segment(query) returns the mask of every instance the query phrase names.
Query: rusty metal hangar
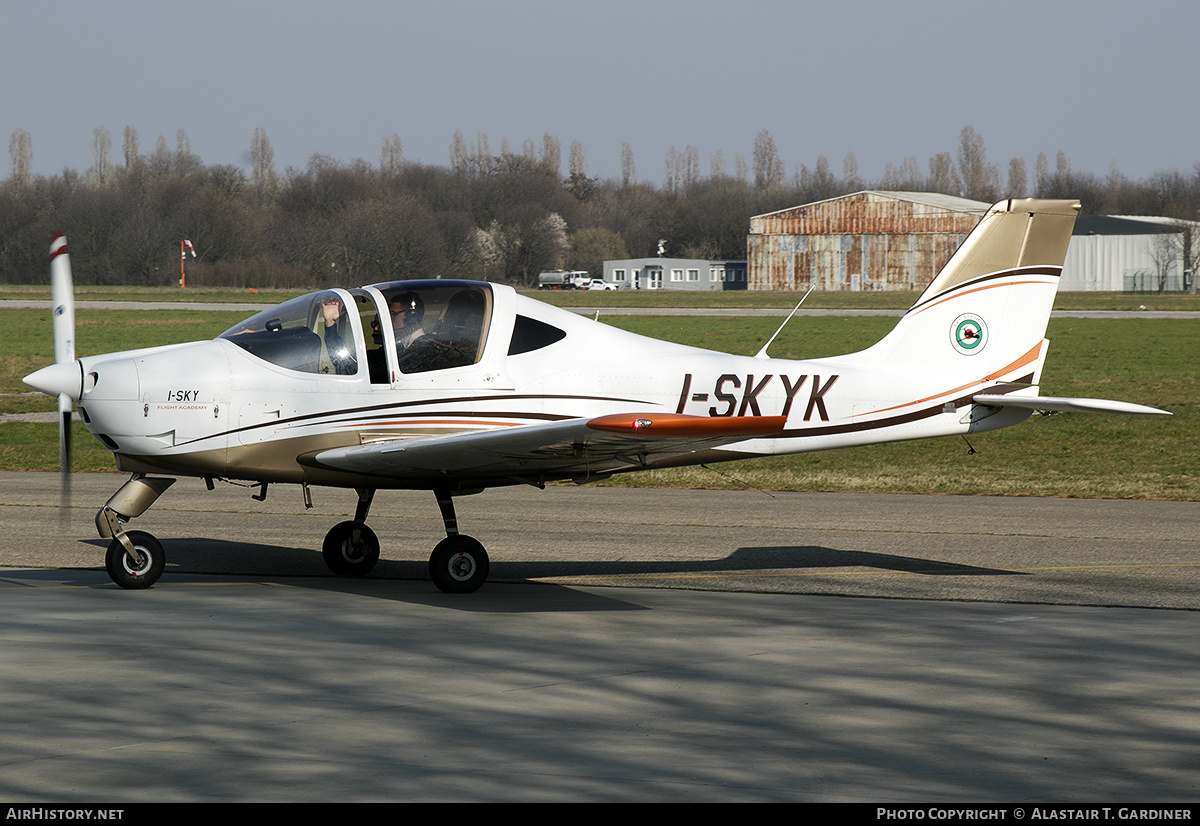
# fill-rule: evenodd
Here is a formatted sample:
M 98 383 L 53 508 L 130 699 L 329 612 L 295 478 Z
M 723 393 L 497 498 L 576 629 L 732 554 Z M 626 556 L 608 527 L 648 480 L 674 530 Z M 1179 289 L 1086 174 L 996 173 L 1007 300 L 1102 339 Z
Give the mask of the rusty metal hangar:
M 923 290 L 978 222 L 990 204 L 937 193 L 864 191 L 752 217 L 747 244 L 749 290 L 807 290 L 810 286 L 829 291 Z

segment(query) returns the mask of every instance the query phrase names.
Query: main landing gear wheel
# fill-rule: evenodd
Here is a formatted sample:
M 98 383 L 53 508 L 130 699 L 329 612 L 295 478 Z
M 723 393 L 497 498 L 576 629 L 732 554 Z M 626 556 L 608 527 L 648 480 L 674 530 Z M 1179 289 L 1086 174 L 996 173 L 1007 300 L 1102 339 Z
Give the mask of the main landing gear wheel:
M 357 521 L 345 521 L 334 526 L 326 535 L 323 545 L 323 557 L 326 564 L 333 573 L 343 576 L 365 576 L 375 567 L 380 555 L 380 544 L 375 532 L 365 524 Z
M 488 556 L 482 544 L 473 538 L 465 535 L 454 535 L 442 540 L 434 549 L 429 560 L 429 569 L 431 578 L 436 587 L 446 593 L 470 593 L 479 589 L 487 579 L 489 568 Z
M 155 584 L 163 573 L 165 566 L 165 555 L 161 545 L 152 534 L 139 531 L 130 531 L 125 534 L 141 558 L 137 560 L 129 553 L 120 539 L 114 538 L 108 548 L 106 555 L 106 566 L 108 574 L 115 584 L 126 589 L 145 589 Z

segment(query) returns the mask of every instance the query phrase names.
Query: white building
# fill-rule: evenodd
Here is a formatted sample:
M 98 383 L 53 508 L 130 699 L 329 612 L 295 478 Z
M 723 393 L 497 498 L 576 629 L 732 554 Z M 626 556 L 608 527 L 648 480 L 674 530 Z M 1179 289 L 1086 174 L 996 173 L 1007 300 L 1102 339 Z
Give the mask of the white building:
M 682 259 L 655 257 L 648 258 L 604 261 L 602 279 L 623 289 L 680 290 L 746 290 L 746 261 L 695 259 Z
M 1185 232 L 1190 231 L 1192 246 L 1200 241 L 1200 223 L 1152 216 L 1088 216 L 1077 219 L 1066 257 L 1059 289 L 1063 291 L 1102 291 L 1157 292 L 1165 285 L 1165 291 L 1176 292 L 1186 289 L 1184 275 L 1186 267 L 1183 258 Z

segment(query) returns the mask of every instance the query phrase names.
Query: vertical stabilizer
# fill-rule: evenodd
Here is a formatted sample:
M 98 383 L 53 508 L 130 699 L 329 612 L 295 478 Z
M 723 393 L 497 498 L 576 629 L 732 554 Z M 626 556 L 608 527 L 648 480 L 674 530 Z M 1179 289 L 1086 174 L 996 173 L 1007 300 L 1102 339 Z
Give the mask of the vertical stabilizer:
M 950 388 L 981 387 L 994 383 L 1037 384 L 1045 351 L 1044 337 L 1076 216 L 1081 204 L 1073 200 L 1012 199 L 994 204 L 888 337 L 864 353 L 891 372 L 936 372 Z

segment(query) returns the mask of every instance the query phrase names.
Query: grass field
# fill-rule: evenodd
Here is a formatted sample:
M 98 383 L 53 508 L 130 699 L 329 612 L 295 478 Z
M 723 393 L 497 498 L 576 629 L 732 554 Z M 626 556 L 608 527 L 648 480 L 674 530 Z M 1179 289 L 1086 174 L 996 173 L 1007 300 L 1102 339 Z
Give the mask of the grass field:
M 1016 428 L 971 437 L 972 455 L 963 439 L 941 439 L 781 457 L 616 477 L 606 484 L 776 489 L 1200 499 L 1200 442 L 1195 435 L 1200 406 L 1200 319 L 1051 319 L 1048 336 L 1052 341 L 1042 384 L 1043 394 L 1125 399 L 1174 411 L 1173 417 L 1131 417 L 1073 414 L 1035 418 Z M 80 355 L 212 337 L 243 318 L 244 313 L 177 311 L 82 311 L 78 313 L 77 347 Z M 51 361 L 49 310 L 0 310 L 0 414 L 54 410 L 54 400 L 28 391 L 19 378 Z M 608 317 L 607 323 L 651 336 L 729 352 L 753 354 L 778 326 L 778 318 Z M 820 357 L 859 350 L 882 337 L 896 322 L 892 318 L 830 317 L 793 320 L 772 346 L 773 357 Z M 57 435 L 53 424 L 10 422 L 0 424 L 0 469 L 56 469 Z M 112 456 L 76 423 L 76 470 L 112 470 Z M 621 293 L 594 293 L 606 300 Z
M 759 309 L 763 308 L 792 309 L 803 296 L 803 292 L 775 291 L 737 291 L 721 292 L 699 291 L 553 291 L 521 290 L 522 293 L 557 306 L 590 308 L 661 307 Z M 113 286 L 84 286 L 76 288 L 76 299 L 82 301 L 110 300 L 154 302 L 252 303 L 270 305 L 303 294 L 309 290 L 266 290 L 256 291 L 191 287 L 187 289 Z M 1091 292 L 1060 293 L 1054 307 L 1061 310 L 1110 310 L 1135 312 L 1140 309 L 1200 311 L 1200 294 L 1134 294 Z M 813 292 L 805 301 L 804 307 L 814 309 L 906 309 L 915 302 L 917 294 L 909 292 Z M 0 299 L 51 302 L 49 285 L 0 285 Z

